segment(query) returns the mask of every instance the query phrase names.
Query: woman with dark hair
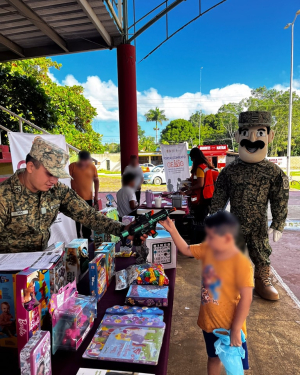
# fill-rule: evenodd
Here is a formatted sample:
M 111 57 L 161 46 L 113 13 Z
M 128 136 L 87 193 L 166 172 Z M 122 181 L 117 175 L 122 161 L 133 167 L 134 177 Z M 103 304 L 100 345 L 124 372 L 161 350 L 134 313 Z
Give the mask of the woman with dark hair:
M 211 198 L 204 198 L 203 191 L 204 187 L 210 189 L 210 187 L 206 186 L 206 173 L 210 170 L 214 170 L 214 166 L 210 163 L 199 148 L 195 147 L 190 152 L 190 157 L 193 163 L 191 171 L 191 187 L 184 193 L 190 197 L 191 205 L 191 210 L 196 222 L 203 223 L 203 222 L 209 211 L 209 207 L 211 203 Z M 213 184 L 211 188 L 213 190 Z

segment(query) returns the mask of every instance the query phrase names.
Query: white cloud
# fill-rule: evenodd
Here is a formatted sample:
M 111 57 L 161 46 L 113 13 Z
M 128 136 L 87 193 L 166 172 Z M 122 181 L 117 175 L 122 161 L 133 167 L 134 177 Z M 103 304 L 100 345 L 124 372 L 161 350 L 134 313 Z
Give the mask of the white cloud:
M 50 79 L 55 83 L 59 84 L 59 81 L 55 78 L 54 74 L 53 74 L 50 72 L 47 73 L 47 74 Z
M 151 108 L 158 107 L 165 110 L 167 118 L 172 119 L 181 118 L 188 119 L 192 113 L 201 109 L 206 113 L 216 113 L 219 108 L 224 104 L 231 102 L 238 102 L 242 99 L 249 96 L 251 92 L 251 88 L 244 84 L 235 83 L 222 88 L 218 88 L 210 90 L 209 94 L 191 93 L 188 92 L 178 97 L 162 96 L 155 88 L 151 88 L 142 92 L 137 92 L 138 112 L 139 119 L 144 120 L 143 115 Z M 110 80 L 106 82 L 101 80 L 98 76 L 89 76 L 86 82 L 79 83 L 73 75 L 67 75 L 65 79 L 62 83 L 69 86 L 74 85 L 82 85 L 84 88 L 84 96 L 90 100 L 92 105 L 97 109 L 97 114 L 96 120 L 109 121 L 118 121 L 118 90 L 116 85 Z
M 283 83 L 285 84 L 277 84 L 273 86 L 273 89 L 280 91 L 288 91 L 290 87 L 291 86 L 287 83 Z M 293 82 L 293 86 L 292 91 L 295 91 L 297 95 L 299 95 L 300 97 L 300 79 L 294 79 Z

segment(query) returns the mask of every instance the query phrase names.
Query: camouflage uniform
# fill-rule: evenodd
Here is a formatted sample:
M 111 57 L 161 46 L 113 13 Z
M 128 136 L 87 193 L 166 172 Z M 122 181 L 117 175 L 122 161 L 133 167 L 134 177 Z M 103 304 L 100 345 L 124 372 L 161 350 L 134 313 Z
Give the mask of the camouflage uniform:
M 122 224 L 106 217 L 92 208 L 70 188 L 59 182 L 47 191 L 34 193 L 27 189 L 20 181 L 18 175 L 26 170 L 23 169 L 18 171 L 12 176 L 0 185 L 0 253 L 20 252 L 25 251 L 31 252 L 44 250 L 47 247 L 50 236 L 50 227 L 60 212 L 91 229 L 119 236 L 124 227 Z M 36 137 L 31 148 L 30 155 L 38 161 L 54 176 L 60 178 L 71 178 L 64 169 L 69 158 L 68 154 L 62 149 L 40 137 Z
M 279 167 L 273 163 L 265 159 L 258 163 L 245 163 L 239 158 L 227 166 L 222 170 L 218 178 L 215 191 L 212 199 L 211 214 L 223 209 L 230 198 L 230 208 L 232 213 L 239 219 L 241 226 L 241 237 L 239 243 L 240 248 L 247 244 L 250 257 L 255 266 L 264 266 L 270 264 L 269 257 L 272 251 L 268 237 L 268 229 L 267 208 L 269 199 L 273 220 L 271 226 L 274 230 L 283 231 L 288 209 L 289 187 L 289 182 L 287 177 Z

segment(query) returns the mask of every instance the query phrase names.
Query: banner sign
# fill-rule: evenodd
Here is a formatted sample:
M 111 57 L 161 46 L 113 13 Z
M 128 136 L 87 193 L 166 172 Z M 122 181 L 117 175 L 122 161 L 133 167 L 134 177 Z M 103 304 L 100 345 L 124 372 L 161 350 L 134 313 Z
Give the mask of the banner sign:
M 285 169 L 287 168 L 287 157 L 267 157 L 267 158 L 270 162 L 274 162 L 273 163 L 278 165 L 280 168 Z
M 40 136 L 44 139 L 53 143 L 64 150 L 68 151 L 64 135 L 51 135 L 45 134 L 41 135 L 13 132 L 9 132 L 8 134 L 12 159 L 14 173 L 17 169 L 25 168 L 26 164 L 26 157 L 30 150 L 35 137 Z M 55 242 L 66 242 L 67 244 L 77 237 L 75 222 L 70 218 L 61 213 L 60 212 L 51 227 L 51 236 L 49 241 L 49 245 Z M 60 179 L 61 182 L 70 187 L 70 179 Z M 69 163 L 68 162 L 65 168 L 68 174 Z
M 178 189 L 181 181 L 185 180 L 190 177 L 189 168 L 187 149 L 186 143 L 182 143 L 175 145 L 160 145 L 165 173 L 167 186 L 167 190 L 170 192 L 179 190 Z

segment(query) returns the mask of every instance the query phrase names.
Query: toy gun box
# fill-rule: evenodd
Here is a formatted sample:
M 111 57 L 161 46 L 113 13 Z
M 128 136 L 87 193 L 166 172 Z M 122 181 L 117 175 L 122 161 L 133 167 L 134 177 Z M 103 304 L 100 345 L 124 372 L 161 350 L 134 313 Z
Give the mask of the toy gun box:
M 98 302 L 99 301 L 105 293 L 107 289 L 107 279 L 106 262 L 106 258 L 105 254 L 99 254 L 95 256 L 95 257 L 89 264 L 89 271 L 90 291 L 91 295 L 96 297 Z
M 21 375 L 41 375 L 39 374 L 47 375 L 52 375 L 51 364 L 51 350 L 50 333 L 43 331 L 37 331 L 35 335 L 30 339 L 21 351 L 20 355 L 20 359 Z
M 74 280 L 78 283 L 88 269 L 89 267 L 88 241 L 89 239 L 74 239 L 66 246 L 64 256 L 64 262 L 66 269 L 66 282 L 69 283 Z
M 119 237 L 109 234 L 105 233 L 101 233 L 97 231 L 94 231 L 94 239 L 95 249 L 97 249 L 104 242 L 112 242 L 116 243 L 119 241 Z M 105 216 L 114 220 L 119 221 L 118 210 L 114 207 L 106 207 L 99 212 L 104 215 L 106 215 Z
M 107 279 L 107 287 L 108 287 L 111 281 L 111 280 L 115 273 L 115 243 L 113 242 L 104 242 L 95 252 L 95 256 L 101 254 L 105 256 L 106 277 Z

